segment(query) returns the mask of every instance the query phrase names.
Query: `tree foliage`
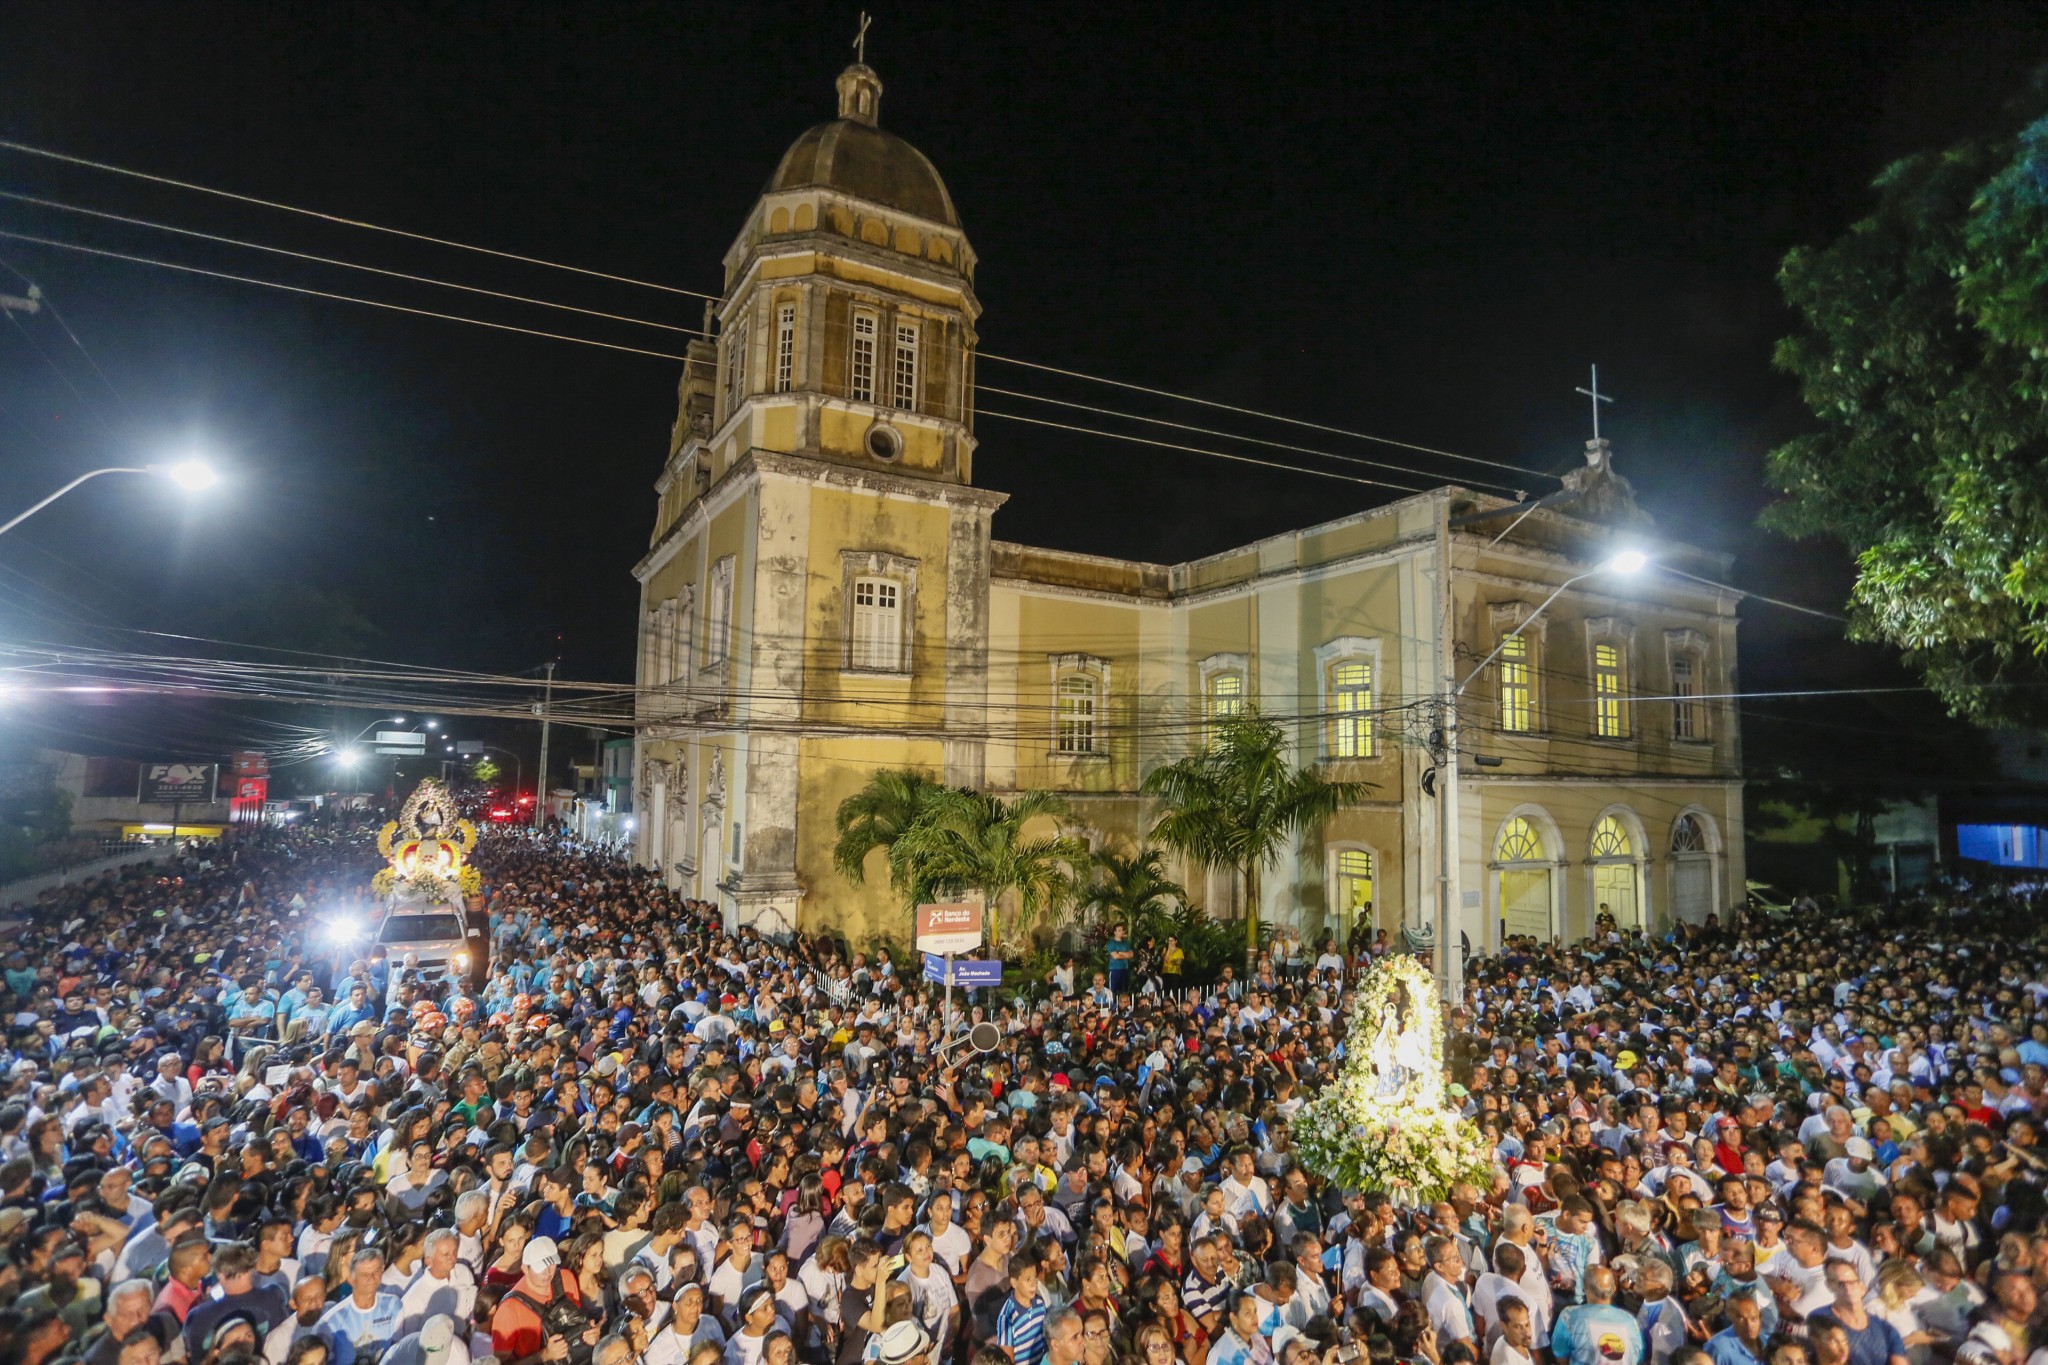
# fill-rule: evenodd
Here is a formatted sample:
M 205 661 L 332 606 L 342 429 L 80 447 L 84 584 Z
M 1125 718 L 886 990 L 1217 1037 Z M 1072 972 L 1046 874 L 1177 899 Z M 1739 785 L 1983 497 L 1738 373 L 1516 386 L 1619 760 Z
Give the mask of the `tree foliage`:
M 1981 721 L 2040 720 L 2048 706 L 2029 685 L 2048 681 L 2048 329 L 2048 117 L 2005 140 L 1977 140 L 1896 162 L 1878 178 L 1874 212 L 1826 247 L 1794 249 L 1783 262 L 1779 283 L 1803 325 L 1777 347 L 1776 364 L 1795 377 L 1819 427 L 1769 454 L 1767 476 L 1786 497 L 1766 512 L 1766 524 L 1794 536 L 1830 535 L 1856 556 L 1851 634 L 1896 646 L 1956 713 Z
M 851 880 L 863 881 L 866 857 L 876 849 L 886 850 L 891 884 L 908 908 L 945 896 L 979 891 L 989 907 L 991 941 L 1002 942 L 999 910 L 1007 899 L 1017 913 L 1007 926 L 1014 935 L 1026 932 L 1045 916 L 1071 904 L 1084 882 L 1092 860 L 1086 841 L 1057 831 L 1027 835 L 1027 827 L 1046 817 L 1056 821 L 1067 813 L 1065 801 L 1048 792 L 1027 792 L 1010 801 L 965 789 L 946 786 L 915 770 L 887 770 L 876 774 L 866 787 L 841 803 L 835 818 L 839 832 L 834 862 Z
M 1143 845 L 1128 857 L 1106 849 L 1093 858 L 1093 877 L 1081 895 L 1081 906 L 1099 922 L 1119 922 L 1138 932 L 1141 926 L 1160 924 L 1172 918 L 1175 906 L 1185 902 L 1186 894 L 1182 886 L 1167 874 L 1161 849 Z
M 1281 727 L 1251 710 L 1242 715 L 1218 720 L 1211 744 L 1205 750 L 1152 771 L 1143 788 L 1162 803 L 1151 836 L 1202 868 L 1231 870 L 1246 890 L 1248 946 L 1257 946 L 1260 879 L 1263 869 L 1275 863 L 1288 842 L 1329 819 L 1344 805 L 1362 798 L 1364 783 L 1328 781 L 1312 769 L 1295 769 L 1288 761 Z

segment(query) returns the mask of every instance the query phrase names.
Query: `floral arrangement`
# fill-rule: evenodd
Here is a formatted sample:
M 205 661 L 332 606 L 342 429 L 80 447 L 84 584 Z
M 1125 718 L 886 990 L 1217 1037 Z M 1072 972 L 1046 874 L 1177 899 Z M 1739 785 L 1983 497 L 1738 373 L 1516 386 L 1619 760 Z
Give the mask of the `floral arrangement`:
M 1386 1194 L 1398 1204 L 1411 1206 L 1438 1201 L 1458 1182 L 1491 1183 L 1493 1148 L 1475 1124 L 1444 1104 L 1443 1019 L 1434 979 L 1413 956 L 1391 955 L 1372 965 L 1361 982 L 1347 1032 L 1344 1064 L 1336 1079 L 1305 1105 L 1289 1126 L 1304 1166 L 1343 1188 Z

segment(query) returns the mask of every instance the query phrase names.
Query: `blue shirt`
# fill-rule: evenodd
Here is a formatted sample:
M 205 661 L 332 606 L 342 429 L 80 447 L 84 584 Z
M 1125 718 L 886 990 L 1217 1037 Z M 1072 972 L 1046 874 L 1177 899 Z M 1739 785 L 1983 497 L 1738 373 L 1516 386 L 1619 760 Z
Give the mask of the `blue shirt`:
M 1557 1360 L 1572 1365 L 1640 1365 L 1644 1355 L 1641 1333 L 1632 1315 L 1610 1304 L 1581 1304 L 1565 1308 L 1558 1316 L 1553 1332 L 1552 1351 Z
M 381 1289 L 367 1311 L 356 1304 L 353 1292 L 327 1309 L 317 1324 L 319 1330 L 330 1335 L 334 1348 L 334 1365 L 352 1365 L 358 1354 L 374 1355 L 395 1338 L 402 1309 L 402 1299 L 397 1293 Z
M 1013 1293 L 1006 1296 L 995 1322 L 995 1343 L 1010 1350 L 1016 1365 L 1039 1365 L 1047 1353 L 1044 1325 L 1047 1312 L 1047 1301 L 1041 1291 L 1028 1306 L 1018 1303 Z
M 1752 1352 L 1741 1342 L 1733 1328 L 1727 1328 L 1717 1333 L 1706 1342 L 1703 1349 L 1715 1365 L 1764 1365 L 1762 1358 Z
M 1905 1357 L 1906 1351 L 1901 1335 L 1891 1324 L 1872 1314 L 1866 1314 L 1866 1326 L 1860 1330 L 1852 1328 L 1829 1309 L 1824 1309 L 1809 1315 L 1809 1331 L 1816 1324 L 1830 1322 L 1841 1326 L 1849 1341 L 1849 1365 L 1886 1365 L 1892 1357 Z

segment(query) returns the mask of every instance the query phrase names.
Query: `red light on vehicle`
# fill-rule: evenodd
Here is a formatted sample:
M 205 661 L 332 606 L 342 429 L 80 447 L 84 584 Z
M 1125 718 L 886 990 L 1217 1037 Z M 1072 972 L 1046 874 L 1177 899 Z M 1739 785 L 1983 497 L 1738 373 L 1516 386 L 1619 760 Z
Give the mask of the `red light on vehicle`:
M 533 799 L 531 796 L 522 795 L 519 799 L 520 804 L 524 805 L 532 803 Z

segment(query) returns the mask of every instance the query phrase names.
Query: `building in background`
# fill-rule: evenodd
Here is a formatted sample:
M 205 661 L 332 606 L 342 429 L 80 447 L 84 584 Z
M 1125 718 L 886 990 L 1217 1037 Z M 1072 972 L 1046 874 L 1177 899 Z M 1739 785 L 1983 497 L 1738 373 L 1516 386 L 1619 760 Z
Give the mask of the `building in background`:
M 635 855 L 738 923 L 901 941 L 909 929 L 878 865 L 856 886 L 831 868 L 835 808 L 881 769 L 915 767 L 947 782 L 1005 793 L 1044 786 L 1071 796 L 1076 829 L 1100 844 L 1132 846 L 1150 822 L 1138 785 L 1151 769 L 1198 748 L 1215 719 L 1253 706 L 1286 726 L 1297 760 L 1368 784 L 1368 794 L 1264 877 L 1262 918 L 1316 934 L 1424 924 L 1435 900 L 1436 803 L 1420 795 L 1436 713 L 1448 688 L 1505 640 L 1508 648 L 1464 693 L 1451 818 L 1450 903 L 1475 950 L 1510 934 L 1583 935 L 1604 905 L 1622 925 L 1699 921 L 1740 901 L 1744 889 L 1736 644 L 1738 594 L 1724 587 L 1726 562 L 1658 535 L 1597 440 L 1561 495 L 1537 507 L 1449 486 L 1185 564 L 1165 565 L 1007 544 L 991 534 L 1004 495 L 974 487 L 975 256 L 942 179 L 926 157 L 879 126 L 880 78 L 860 64 L 838 77 L 839 117 L 803 133 L 777 166 L 727 255 L 715 340 L 690 343 L 649 550 L 634 570 L 641 589 Z M 1629 579 L 1584 574 L 1625 546 L 1649 550 L 1664 570 Z M 1220 916 L 1242 915 L 1228 882 L 1192 880 L 1191 898 Z

